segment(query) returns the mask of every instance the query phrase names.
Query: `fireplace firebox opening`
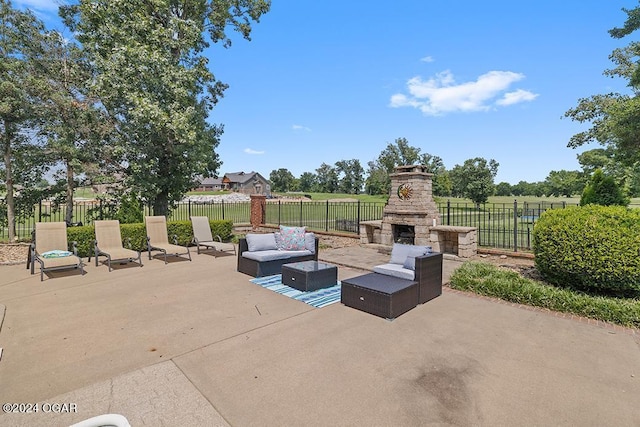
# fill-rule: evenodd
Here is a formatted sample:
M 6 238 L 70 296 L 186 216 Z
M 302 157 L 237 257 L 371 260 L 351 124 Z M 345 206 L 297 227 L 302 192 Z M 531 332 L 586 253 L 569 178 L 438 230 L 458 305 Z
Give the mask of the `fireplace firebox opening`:
M 413 245 L 415 240 L 415 230 L 414 226 L 409 225 L 405 225 L 393 224 L 392 227 L 393 237 L 393 241 L 396 243 Z

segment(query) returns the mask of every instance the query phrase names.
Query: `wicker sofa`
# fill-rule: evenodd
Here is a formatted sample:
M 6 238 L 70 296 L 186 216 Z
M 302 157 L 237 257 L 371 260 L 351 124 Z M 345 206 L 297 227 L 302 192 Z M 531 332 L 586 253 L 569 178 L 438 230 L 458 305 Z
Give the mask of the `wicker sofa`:
M 239 239 L 238 245 L 237 262 L 237 271 L 255 277 L 259 277 L 280 274 L 281 270 L 283 264 L 305 261 L 318 260 L 319 238 L 312 233 L 306 233 L 305 237 L 307 244 L 305 249 L 301 250 L 280 250 L 270 245 L 261 245 L 261 250 L 249 250 L 250 245 L 247 239 L 251 239 L 258 235 L 247 235 L 247 237 Z M 273 235 L 275 240 L 275 233 L 268 233 L 265 235 L 261 235 L 260 239 L 269 239 Z

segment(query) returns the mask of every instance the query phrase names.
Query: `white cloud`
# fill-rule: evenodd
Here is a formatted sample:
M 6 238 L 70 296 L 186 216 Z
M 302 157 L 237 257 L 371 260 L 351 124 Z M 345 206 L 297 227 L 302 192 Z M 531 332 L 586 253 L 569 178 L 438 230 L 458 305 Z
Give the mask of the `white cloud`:
M 311 131 L 311 129 L 307 127 L 300 125 L 298 125 L 294 124 L 293 126 L 292 124 L 292 129 L 296 131 L 301 130 L 303 130 L 309 132 Z
M 419 109 L 426 115 L 441 115 L 446 113 L 457 112 L 487 111 L 496 105 L 507 106 L 522 102 L 534 100 L 538 95 L 521 89 L 503 94 L 499 100 L 495 100 L 514 83 L 525 78 L 524 74 L 507 71 L 491 71 L 478 77 L 475 81 L 457 84 L 452 73 L 446 70 L 425 81 L 419 76 L 410 79 L 407 83 L 409 95 L 401 94 L 394 94 L 390 100 L 390 108 L 411 107 Z
M 265 151 L 260 151 L 249 148 L 245 148 L 243 151 L 247 154 L 254 155 L 260 155 L 265 154 Z
M 522 89 L 518 89 L 517 91 L 505 93 L 503 97 L 496 102 L 497 105 L 506 106 L 518 103 L 520 102 L 531 101 L 537 98 L 539 95 Z
M 429 63 L 434 62 L 434 61 L 433 57 L 429 56 L 427 56 L 420 59 L 421 62 L 425 62 Z

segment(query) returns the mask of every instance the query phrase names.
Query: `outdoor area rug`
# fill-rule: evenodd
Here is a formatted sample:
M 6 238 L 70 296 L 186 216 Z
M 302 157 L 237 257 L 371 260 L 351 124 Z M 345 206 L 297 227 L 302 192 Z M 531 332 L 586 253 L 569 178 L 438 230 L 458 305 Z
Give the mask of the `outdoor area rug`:
M 321 308 L 340 301 L 341 297 L 341 284 L 339 280 L 335 286 L 308 292 L 304 292 L 282 284 L 281 274 L 255 278 L 250 280 L 252 282 L 270 290 L 283 295 L 305 303 L 317 308 Z

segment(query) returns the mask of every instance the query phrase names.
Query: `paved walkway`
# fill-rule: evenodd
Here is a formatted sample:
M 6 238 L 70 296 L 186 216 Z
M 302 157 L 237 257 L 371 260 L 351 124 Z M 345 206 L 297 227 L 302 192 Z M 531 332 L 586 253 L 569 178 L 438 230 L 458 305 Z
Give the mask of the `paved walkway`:
M 389 321 L 335 303 L 319 310 L 251 284 L 248 276 L 235 272 L 235 257 L 201 254 L 188 261 L 146 261 L 144 267 L 117 266 L 110 274 L 105 266 L 88 265 L 85 277 L 60 271 L 41 282 L 22 266 L 0 266 L 0 347 L 4 349 L 0 363 L 0 403 L 39 403 L 39 413 L 0 415 L 0 426 L 64 426 L 99 414 L 120 413 L 133 425 L 264 426 L 454 426 L 569 426 L 640 426 L 640 340 L 637 334 L 560 318 L 540 310 L 528 310 L 446 289 L 442 296 Z M 320 258 L 340 264 L 339 278 L 357 276 L 372 265 L 386 261 L 389 257 L 367 248 L 324 250 Z M 461 263 L 445 258 L 445 277 Z

